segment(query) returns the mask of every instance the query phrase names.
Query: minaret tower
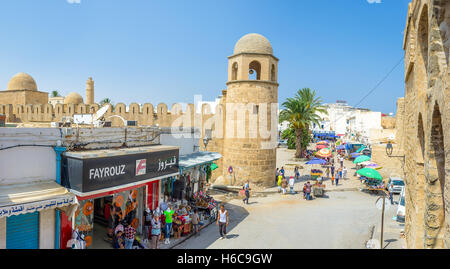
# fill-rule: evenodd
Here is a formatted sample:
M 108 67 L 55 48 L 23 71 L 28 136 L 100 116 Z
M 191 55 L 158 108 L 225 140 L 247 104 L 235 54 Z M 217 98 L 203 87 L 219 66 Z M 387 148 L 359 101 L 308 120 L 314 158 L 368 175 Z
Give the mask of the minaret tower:
M 248 180 L 253 183 L 257 183 L 268 186 L 273 184 L 275 178 L 276 160 L 276 148 L 278 121 L 277 111 L 278 95 L 277 71 L 278 59 L 274 56 L 271 44 L 265 37 L 259 34 L 252 33 L 244 36 L 236 43 L 233 55 L 228 57 L 228 78 L 226 96 L 224 101 L 225 121 L 223 152 L 223 175 L 228 175 L 228 168 L 232 166 L 235 180 L 234 184 L 241 184 Z
M 86 83 L 86 104 L 94 104 L 94 82 L 92 78 L 93 77 L 89 77 L 89 78 Z

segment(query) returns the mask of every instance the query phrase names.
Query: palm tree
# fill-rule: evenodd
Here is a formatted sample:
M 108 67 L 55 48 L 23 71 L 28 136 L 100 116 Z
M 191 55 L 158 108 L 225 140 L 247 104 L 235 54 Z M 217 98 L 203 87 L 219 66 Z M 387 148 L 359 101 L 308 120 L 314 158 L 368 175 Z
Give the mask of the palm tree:
M 59 92 L 55 90 L 51 92 L 51 97 L 58 97 L 61 95 L 58 93 Z
M 320 118 L 319 113 L 327 114 L 326 109 L 322 105 L 322 101 L 320 97 L 316 97 L 316 91 L 308 88 L 303 88 L 297 92 L 295 98 L 288 98 L 281 106 L 285 108 L 280 113 L 280 122 L 285 121 L 289 121 L 290 127 L 295 130 L 296 142 L 296 150 L 295 157 L 299 158 L 303 157 L 302 136 L 304 133 L 304 129 L 309 130 L 309 126 L 313 123 L 319 124 Z
M 100 105 L 103 106 L 106 104 L 112 105 L 111 106 L 111 108 L 114 109 L 114 104 L 113 106 L 112 102 L 110 98 L 104 98 L 104 99 L 100 101 Z

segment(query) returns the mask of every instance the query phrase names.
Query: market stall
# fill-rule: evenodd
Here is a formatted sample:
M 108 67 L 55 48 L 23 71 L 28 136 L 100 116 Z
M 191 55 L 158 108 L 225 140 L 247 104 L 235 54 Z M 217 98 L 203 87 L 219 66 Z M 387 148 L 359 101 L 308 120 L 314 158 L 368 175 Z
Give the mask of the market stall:
M 368 191 L 373 192 L 383 191 L 385 189 L 385 185 L 383 181 L 382 182 L 382 177 L 379 173 L 379 172 L 374 169 L 370 168 L 362 168 L 356 172 L 360 177 L 360 178 L 366 186 Z
M 315 182 L 312 187 L 313 196 L 318 197 L 324 196 L 323 195 L 325 186 L 321 181 L 317 180 L 323 176 L 323 171 L 319 169 L 311 169 L 311 174 L 310 172 L 311 178 L 316 181 Z M 313 165 L 321 165 L 326 164 L 326 161 L 322 159 L 316 158 L 312 160 L 307 162 L 306 164 Z

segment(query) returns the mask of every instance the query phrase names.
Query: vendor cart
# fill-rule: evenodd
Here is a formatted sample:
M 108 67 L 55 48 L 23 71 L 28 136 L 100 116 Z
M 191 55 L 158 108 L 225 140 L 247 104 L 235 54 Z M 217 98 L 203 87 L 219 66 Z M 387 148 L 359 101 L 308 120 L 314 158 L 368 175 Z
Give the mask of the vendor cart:
M 311 177 L 311 179 L 316 180 L 320 177 L 322 177 L 323 173 L 323 171 L 318 169 L 311 169 L 310 175 Z
M 325 185 L 320 183 L 317 183 L 312 186 L 312 193 L 314 197 L 323 197 L 325 190 Z

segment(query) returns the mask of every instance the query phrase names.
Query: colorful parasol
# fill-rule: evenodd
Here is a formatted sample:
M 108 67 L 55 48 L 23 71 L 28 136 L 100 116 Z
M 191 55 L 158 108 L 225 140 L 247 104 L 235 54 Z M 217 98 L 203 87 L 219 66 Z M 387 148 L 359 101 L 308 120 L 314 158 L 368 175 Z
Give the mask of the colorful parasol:
M 362 176 L 366 176 L 364 177 L 380 180 L 382 180 L 382 177 L 379 172 L 374 169 L 370 168 L 363 168 L 355 172 Z
M 320 150 L 321 149 L 329 147 L 327 146 L 329 145 L 325 145 L 321 144 L 322 145 L 318 145 L 317 144 L 316 149 Z
M 212 171 L 218 168 L 218 165 L 214 163 L 211 164 L 211 169 Z
M 375 169 L 377 170 L 382 168 L 383 167 L 378 164 L 374 162 L 370 161 L 364 161 L 366 162 L 361 162 L 360 165 L 364 165 L 366 167 L 370 168 Z
M 355 165 L 356 164 L 358 164 L 363 162 L 368 161 L 371 159 L 369 156 L 363 155 L 358 157 L 354 160 Z
M 326 164 L 327 162 L 325 160 L 317 158 L 315 158 L 307 162 L 305 163 L 307 164 Z
M 317 145 L 328 145 L 329 144 L 328 141 L 320 141 L 315 144 Z
M 320 150 L 315 154 L 318 156 L 324 158 L 331 157 L 332 155 L 332 153 L 330 149 L 328 148 L 324 148 Z

